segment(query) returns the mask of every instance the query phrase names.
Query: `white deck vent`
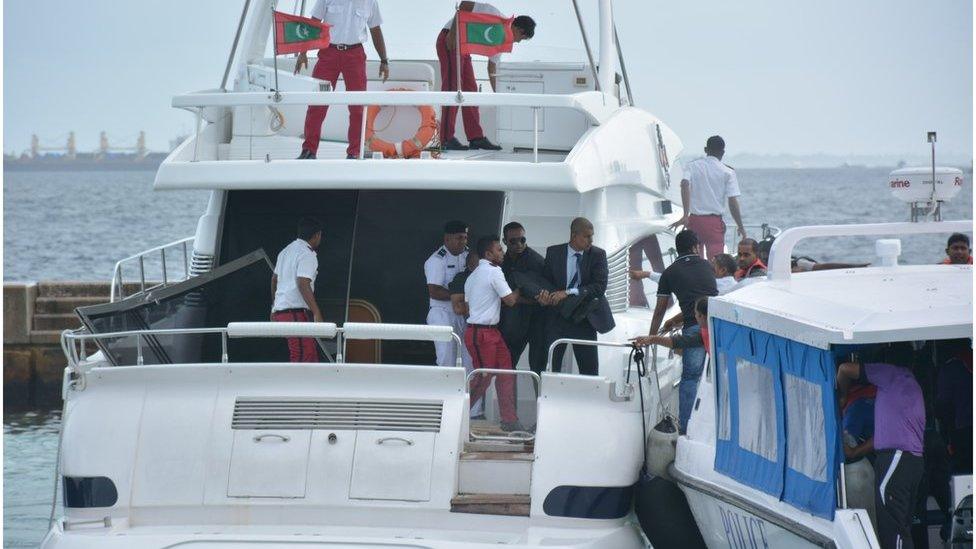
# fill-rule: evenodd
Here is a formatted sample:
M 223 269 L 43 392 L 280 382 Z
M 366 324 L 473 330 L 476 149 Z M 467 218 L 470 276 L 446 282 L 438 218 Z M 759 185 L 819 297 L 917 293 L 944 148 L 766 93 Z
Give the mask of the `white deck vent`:
M 240 398 L 236 400 L 231 429 L 320 430 L 368 430 L 434 432 L 440 432 L 443 402 L 436 401 L 308 399 L 257 398 Z

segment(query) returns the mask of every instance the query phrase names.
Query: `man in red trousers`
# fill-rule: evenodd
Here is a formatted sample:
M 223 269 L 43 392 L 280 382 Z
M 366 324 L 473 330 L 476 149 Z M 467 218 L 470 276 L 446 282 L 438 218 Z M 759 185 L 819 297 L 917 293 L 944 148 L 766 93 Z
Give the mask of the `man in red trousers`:
M 366 71 L 366 56 L 364 44 L 368 39 L 367 29 L 380 58 L 379 74 L 385 81 L 389 76 L 389 66 L 381 26 L 382 20 L 376 0 L 317 0 L 310 17 L 330 24 L 330 47 L 319 50 L 318 59 L 312 73 L 314 78 L 330 81 L 334 89 L 341 73 L 347 91 L 365 91 L 367 82 Z M 319 144 L 322 127 L 329 106 L 308 106 L 305 123 L 304 141 L 299 159 L 315 159 Z M 347 159 L 357 158 L 360 153 L 363 107 L 349 105 L 349 118 Z M 303 51 L 298 57 L 295 67 L 296 74 L 307 65 L 307 55 Z
M 442 112 L 440 135 L 443 150 L 466 150 L 470 149 L 501 150 L 500 146 L 492 143 L 486 138 L 480 124 L 479 107 L 462 107 L 462 116 L 465 133 L 469 143 L 466 147 L 455 136 L 457 107 L 445 106 Z M 441 91 L 457 91 L 458 63 L 456 48 L 457 44 L 457 32 L 456 17 L 452 17 L 445 25 L 439 34 L 436 43 L 436 48 L 441 70 Z M 533 38 L 536 22 L 530 17 L 521 15 L 514 18 L 511 28 L 514 42 Z M 478 91 L 470 55 L 462 55 L 460 59 L 461 83 L 461 90 L 471 92 Z M 483 2 L 463 1 L 459 7 L 459 11 L 482 13 L 503 17 L 502 13 L 491 5 Z M 488 75 L 493 92 L 496 87 L 496 67 L 501 55 L 493 55 L 488 62 Z

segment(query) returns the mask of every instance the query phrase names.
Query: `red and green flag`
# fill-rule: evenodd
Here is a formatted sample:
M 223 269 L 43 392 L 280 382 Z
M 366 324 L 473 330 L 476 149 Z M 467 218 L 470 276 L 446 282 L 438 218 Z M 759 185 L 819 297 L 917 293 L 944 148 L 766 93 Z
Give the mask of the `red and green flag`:
M 457 19 L 460 53 L 464 55 L 474 54 L 487 56 L 491 56 L 512 51 L 514 38 L 511 27 L 514 18 L 506 18 L 484 13 L 477 13 L 466 11 L 458 11 Z
M 313 49 L 320 49 L 328 47 L 330 43 L 329 25 L 318 20 L 274 11 L 275 39 L 275 55 L 302 52 Z

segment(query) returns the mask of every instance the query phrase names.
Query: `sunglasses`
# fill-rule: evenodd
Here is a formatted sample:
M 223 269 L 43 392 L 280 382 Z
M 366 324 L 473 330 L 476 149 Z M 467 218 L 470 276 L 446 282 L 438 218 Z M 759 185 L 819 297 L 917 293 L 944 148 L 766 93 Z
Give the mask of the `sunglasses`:
M 515 238 L 511 238 L 506 241 L 510 245 L 521 244 L 525 244 L 526 243 L 526 239 L 523 235 L 523 237 Z

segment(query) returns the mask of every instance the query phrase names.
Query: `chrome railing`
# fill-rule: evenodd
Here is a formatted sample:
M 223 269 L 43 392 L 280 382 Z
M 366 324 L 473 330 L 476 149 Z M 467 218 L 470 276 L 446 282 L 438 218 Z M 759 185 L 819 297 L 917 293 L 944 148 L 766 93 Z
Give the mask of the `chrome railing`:
M 195 237 L 189 237 L 149 249 L 118 261 L 114 268 L 110 291 L 110 301 L 114 302 L 125 297 L 125 290 L 124 271 L 126 266 L 136 263 L 138 271 L 139 294 L 160 287 L 190 278 L 191 272 L 190 246 Z M 159 274 L 163 281 L 151 283 L 147 287 L 147 273 L 146 262 L 155 260 L 158 256 L 159 261 L 158 272 L 150 274 Z M 174 252 L 178 254 L 176 265 L 180 265 L 180 258 L 182 262 L 182 270 L 175 272 L 171 272 L 172 261 L 168 261 L 168 252 Z
M 563 344 L 570 345 L 601 346 L 607 347 L 632 348 L 634 344 L 594 340 L 586 340 L 565 338 L 555 340 L 548 348 L 546 373 L 552 373 L 553 362 L 553 357 L 556 347 Z M 569 352 L 569 347 L 566 352 Z
M 777 237 L 782 231 L 779 227 L 773 226 L 766 223 L 760 224 L 744 224 L 743 226 L 746 230 L 748 236 L 758 241 Z M 737 247 L 738 243 L 741 239 L 737 231 L 737 227 L 733 225 L 727 225 L 724 238 L 724 243 L 726 252 L 734 256 L 737 252 Z
M 284 322 L 233 322 L 224 327 L 131 330 L 127 331 L 92 334 L 85 328 L 63 331 L 61 338 L 61 347 L 67 359 L 69 368 L 76 369 L 81 362 L 87 360 L 88 344 L 109 339 L 135 338 L 136 354 L 136 365 L 144 365 L 143 347 L 147 345 L 143 338 L 178 335 L 219 335 L 221 339 L 221 365 L 228 362 L 227 342 L 228 338 L 282 338 L 297 337 L 319 339 L 336 339 L 339 353 L 335 360 L 342 361 L 346 340 L 370 339 L 393 340 L 454 341 L 456 346 L 462 345 L 460 340 L 450 327 L 438 326 L 368 323 L 348 323 L 343 328 L 332 323 Z M 464 368 L 460 357 L 455 367 Z

